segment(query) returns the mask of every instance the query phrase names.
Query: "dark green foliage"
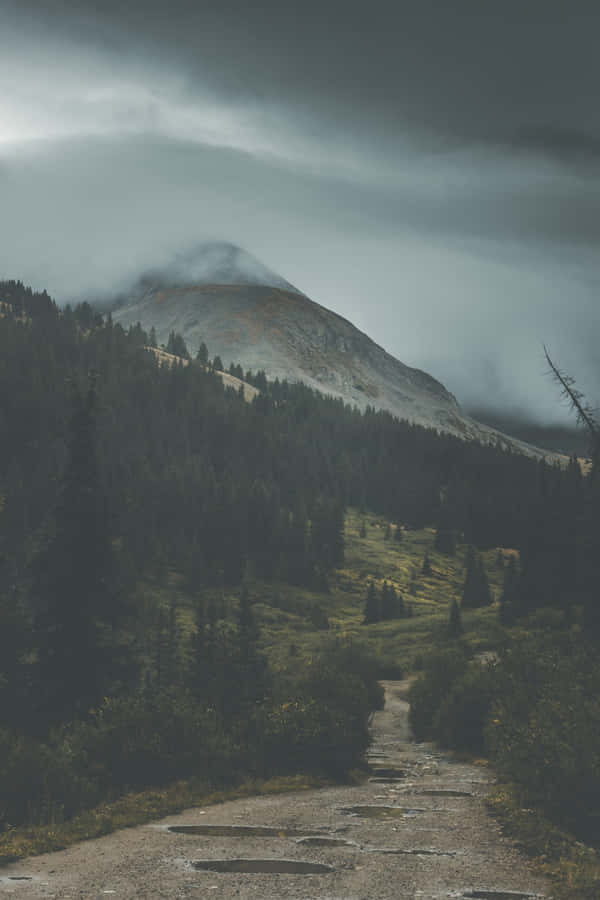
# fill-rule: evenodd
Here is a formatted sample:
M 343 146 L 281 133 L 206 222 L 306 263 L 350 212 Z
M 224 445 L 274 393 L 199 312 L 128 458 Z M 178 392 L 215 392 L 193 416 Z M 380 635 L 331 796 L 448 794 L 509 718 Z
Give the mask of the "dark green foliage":
M 462 617 L 459 605 L 455 597 L 451 604 L 448 625 L 448 634 L 450 638 L 455 639 L 460 637 L 463 633 Z
M 381 600 L 372 581 L 369 583 L 365 606 L 363 624 L 368 625 L 380 621 L 381 617 Z
M 491 593 L 481 554 L 476 551 L 474 547 L 470 546 L 467 553 L 465 581 L 463 589 L 462 606 L 465 609 L 477 608 L 490 605 L 492 601 Z
M 367 535 L 367 531 L 366 526 L 364 519 L 361 522 L 359 533 L 359 536 L 364 539 Z
M 484 732 L 492 707 L 498 696 L 498 675 L 493 665 L 483 665 L 474 661 L 468 667 L 464 674 L 457 678 L 440 704 L 435 715 L 434 724 L 436 738 L 442 745 L 461 750 L 467 750 L 474 753 L 485 753 L 485 739 Z
M 451 529 L 444 529 L 438 528 L 435 535 L 434 548 L 439 552 L 453 556 L 456 554 L 457 542 L 457 535 L 455 531 Z
M 506 626 L 514 623 L 518 612 L 520 593 L 520 584 L 517 563 L 515 557 L 511 557 L 505 571 L 504 576 L 503 591 L 500 599 L 499 618 L 501 623 Z
M 456 645 L 450 649 L 437 651 L 425 660 L 423 674 L 412 686 L 410 694 L 410 722 L 418 740 L 436 740 L 448 747 L 480 753 L 484 751 L 484 732 L 490 713 L 499 693 L 499 681 L 495 666 L 483 665 L 477 661 L 469 662 L 463 648 Z
M 196 359 L 200 364 L 204 366 L 208 365 L 209 356 L 207 346 L 203 341 L 200 344 L 196 357 Z
M 385 581 L 378 592 L 372 580 L 369 584 L 365 605 L 363 624 L 372 624 L 376 622 L 401 618 L 408 615 L 402 595 L 398 595 L 394 586 Z
M 437 739 L 436 715 L 442 703 L 449 694 L 455 681 L 467 671 L 468 660 L 464 650 L 459 645 L 431 654 L 424 662 L 423 674 L 412 686 L 410 692 L 410 725 L 418 741 Z
M 540 805 L 551 819 L 566 826 L 582 839 L 596 843 L 600 840 L 598 809 L 600 802 L 600 712 L 598 701 L 600 690 L 600 669 L 595 648 L 583 648 L 570 637 L 545 634 L 532 637 L 510 647 L 503 657 L 500 672 L 502 679 L 497 701 L 488 726 L 488 744 L 500 771 L 520 785 L 527 803 Z
M 428 551 L 425 551 L 425 553 L 422 565 L 422 574 L 426 577 L 430 577 L 434 571 L 432 569 Z
M 457 542 L 458 538 L 455 523 L 456 511 L 448 501 L 447 491 L 444 491 L 443 500 L 437 518 L 437 525 L 434 543 L 434 549 L 441 553 L 453 556 L 456 554 Z
M 119 629 L 124 610 L 110 537 L 109 521 L 100 483 L 96 454 L 95 422 L 97 401 L 95 388 L 92 382 L 84 396 L 74 387 L 68 442 L 68 458 L 54 520 L 54 533 L 36 561 L 32 594 L 37 612 L 35 625 L 38 648 L 38 670 L 37 679 L 41 692 L 39 712 L 49 721 L 63 721 L 75 716 L 83 716 L 104 696 L 114 688 L 118 672 L 117 660 Z
M 222 360 L 220 356 L 216 355 L 213 359 L 212 364 L 213 369 L 217 371 L 224 371 L 224 368 Z
M 190 358 L 185 341 L 182 335 L 171 330 L 166 347 L 166 351 L 172 354 L 180 357 L 186 359 Z
M 312 625 L 319 630 L 327 630 L 329 627 L 329 621 L 326 613 L 324 609 L 317 605 L 311 607 L 309 614 L 309 618 Z
M 402 529 L 401 525 L 398 524 L 394 532 L 394 539 L 397 543 L 401 543 L 402 541 L 403 536 Z

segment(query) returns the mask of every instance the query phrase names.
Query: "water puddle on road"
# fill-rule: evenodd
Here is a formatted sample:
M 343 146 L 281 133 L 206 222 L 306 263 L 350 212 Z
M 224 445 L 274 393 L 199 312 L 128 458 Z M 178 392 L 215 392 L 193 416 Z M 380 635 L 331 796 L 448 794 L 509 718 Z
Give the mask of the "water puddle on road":
M 202 824 L 169 826 L 167 830 L 172 833 L 180 834 L 228 837 L 270 837 L 274 838 L 314 836 L 321 829 L 315 828 L 308 830 L 288 827 L 268 826 Z
M 371 848 L 366 850 L 364 852 L 388 855 L 402 855 L 417 856 L 440 857 L 454 857 L 457 855 L 456 851 L 443 851 L 435 849 L 424 849 L 417 848 L 413 849 L 379 848 Z
M 405 791 L 401 793 L 426 796 L 460 798 L 468 798 L 473 796 L 472 792 L 459 790 L 447 789 L 417 789 L 415 790 Z
M 462 893 L 464 900 L 494 900 L 543 900 L 542 895 L 529 892 L 509 891 L 505 890 L 483 889 L 473 889 Z
M 222 873 L 273 874 L 329 874 L 335 871 L 333 867 L 329 865 L 298 860 L 276 859 L 271 858 L 265 859 L 246 859 L 239 858 L 235 859 L 190 860 L 191 866 L 198 870 Z
M 430 810 L 423 808 L 412 808 L 408 807 L 363 805 L 361 806 L 354 806 L 341 809 L 343 814 L 367 818 L 382 819 L 398 817 L 411 816 L 417 814 L 429 812 L 438 812 L 438 810 Z
M 372 767 L 373 777 L 384 779 L 402 779 L 407 777 L 407 773 L 405 769 L 394 767 L 380 767 L 376 766 Z
M 316 836 L 302 838 L 296 842 L 304 846 L 321 847 L 331 847 L 346 846 L 357 847 L 357 844 L 352 841 L 340 838 L 321 837 Z
M 380 784 L 401 783 L 406 784 L 405 776 L 384 776 L 380 777 L 378 774 L 369 778 L 370 783 Z

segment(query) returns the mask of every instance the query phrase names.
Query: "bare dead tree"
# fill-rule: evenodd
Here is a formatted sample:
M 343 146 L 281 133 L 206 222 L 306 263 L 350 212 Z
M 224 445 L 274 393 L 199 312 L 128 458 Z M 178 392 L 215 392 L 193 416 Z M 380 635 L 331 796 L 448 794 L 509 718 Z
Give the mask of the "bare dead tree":
M 561 395 L 566 399 L 576 416 L 577 423 L 586 429 L 589 437 L 592 456 L 596 464 L 600 456 L 600 426 L 597 416 L 597 411 L 587 403 L 584 394 L 577 388 L 575 379 L 561 370 L 553 361 L 549 354 L 547 347 L 544 345 L 545 357 L 550 369 L 549 373 L 561 388 Z

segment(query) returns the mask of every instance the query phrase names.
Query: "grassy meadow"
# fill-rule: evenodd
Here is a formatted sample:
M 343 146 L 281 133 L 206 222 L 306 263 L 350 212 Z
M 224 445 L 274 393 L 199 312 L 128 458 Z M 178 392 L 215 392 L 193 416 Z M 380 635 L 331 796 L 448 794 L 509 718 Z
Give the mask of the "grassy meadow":
M 248 577 L 247 586 L 261 630 L 262 648 L 276 669 L 301 667 L 310 664 L 311 657 L 335 638 L 365 647 L 380 663 L 381 677 L 395 677 L 420 668 L 423 655 L 444 640 L 451 602 L 461 598 L 465 574 L 466 545 L 459 545 L 454 557 L 433 550 L 435 529 L 410 530 L 402 527 L 402 541 L 395 540 L 396 524 L 381 516 L 362 514 L 356 509 L 349 509 L 345 521 L 345 563 L 330 576 L 328 590 L 313 590 L 280 582 L 266 582 Z M 186 592 L 183 578 L 171 572 L 161 583 L 145 584 L 142 589 L 148 605 L 177 606 L 178 626 L 184 634 L 193 628 L 193 608 L 199 602 L 217 601 L 226 610 L 236 605 L 239 592 L 205 590 L 199 599 Z M 463 612 L 465 639 L 476 653 L 498 646 L 497 605 L 502 589 L 503 569 L 498 564 L 498 548 L 482 553 L 494 601 L 493 606 Z M 379 591 L 385 580 L 401 594 L 410 613 L 408 617 L 367 625 L 363 624 L 365 599 L 371 580 Z M 423 559 L 427 551 L 432 571 L 428 577 L 422 574 Z M 502 550 L 506 559 L 512 551 Z M 365 536 L 360 536 L 363 522 Z

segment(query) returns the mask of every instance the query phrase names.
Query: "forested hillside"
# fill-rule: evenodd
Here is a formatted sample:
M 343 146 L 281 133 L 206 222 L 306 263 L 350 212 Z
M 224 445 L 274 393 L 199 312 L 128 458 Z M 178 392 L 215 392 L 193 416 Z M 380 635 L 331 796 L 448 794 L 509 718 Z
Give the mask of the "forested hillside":
M 288 595 L 308 589 L 325 596 L 344 561 L 344 521 L 348 508 L 385 517 L 390 537 L 428 525 L 436 529 L 434 552 L 453 556 L 458 544 L 520 550 L 521 564 L 508 567 L 499 625 L 514 630 L 529 616 L 581 647 L 598 632 L 597 478 L 583 479 L 575 462 L 565 469 L 400 422 L 383 412 L 361 412 L 298 384 L 268 383 L 262 372 L 243 375 L 260 390 L 251 403 L 222 383 L 206 353 L 186 365 L 165 365 L 145 348 L 153 341 L 138 325 L 125 330 L 85 305 L 60 311 L 46 294 L 36 294 L 15 281 L 0 283 L 0 664 L 2 821 L 16 823 L 64 816 L 136 785 L 154 784 L 202 771 L 216 778 L 242 771 L 346 771 L 358 763 L 367 744 L 367 714 L 378 701 L 377 662 L 338 641 L 306 671 L 296 664 L 276 672 L 263 655 L 255 607 L 257 584 L 265 586 L 264 604 L 271 602 L 270 584 L 284 585 Z M 371 595 L 380 613 L 365 615 L 365 631 L 401 607 L 388 584 Z M 185 620 L 160 589 L 175 576 L 192 603 Z M 489 606 L 494 597 L 485 598 L 462 602 Z

